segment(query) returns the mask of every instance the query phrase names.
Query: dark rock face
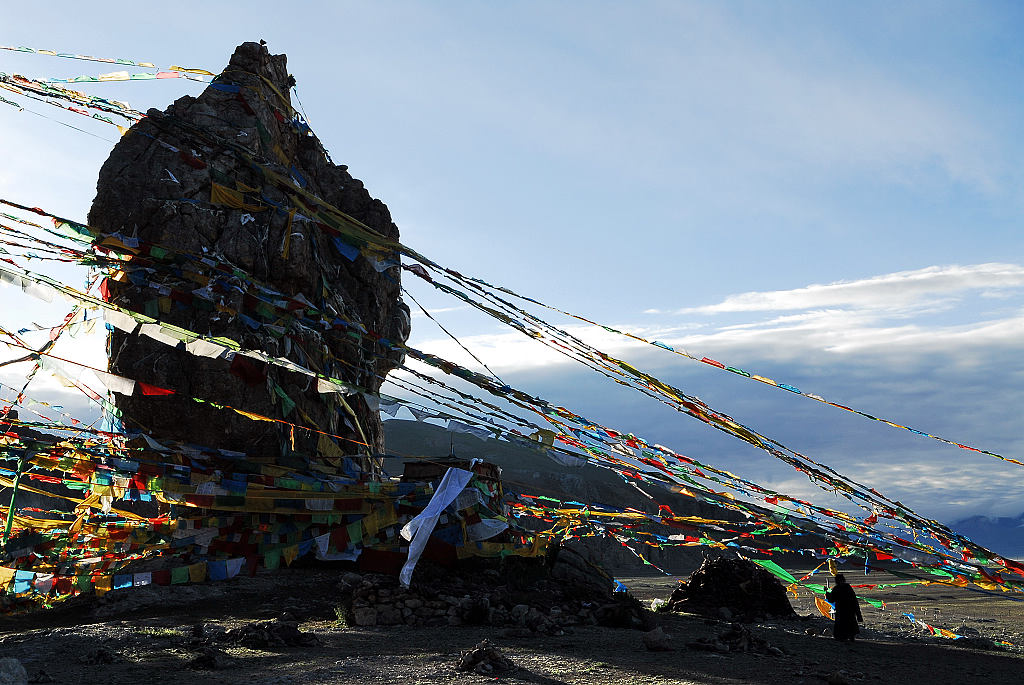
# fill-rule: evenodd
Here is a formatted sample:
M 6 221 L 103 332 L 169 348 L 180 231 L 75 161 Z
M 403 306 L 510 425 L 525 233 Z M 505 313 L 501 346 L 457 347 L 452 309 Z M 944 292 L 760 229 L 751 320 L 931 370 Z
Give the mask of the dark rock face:
M 182 97 L 162 113 L 153 110 L 118 143 L 101 170 L 89 225 L 193 256 L 189 258 L 145 249 L 128 267 L 128 282 L 110 283 L 109 298 L 120 305 L 201 334 L 231 338 L 245 349 L 261 350 L 374 392 L 401 359 L 372 342 L 373 335 L 403 343 L 409 334 L 409 311 L 400 298 L 400 269 L 380 264 L 396 255 L 378 251 L 372 260 L 329 232 L 315 214 L 329 204 L 391 241 L 399 237 L 387 207 L 368 193 L 343 165 L 333 165 L 321 144 L 291 107 L 285 55 L 271 55 L 262 44 L 246 43 L 237 48 L 224 72 L 197 98 Z M 117 396 L 126 426 L 146 429 L 151 435 L 247 452 L 249 456 L 278 458 L 293 453 L 316 454 L 319 435 L 275 423 L 255 421 L 190 400 L 196 397 L 343 436 L 369 444 L 370 452 L 382 451 L 383 441 L 378 413 L 359 394 L 346 397 L 355 420 L 336 394 L 319 395 L 316 380 L 241 357 L 216 359 L 197 356 L 146 337 L 115 330 L 108 340 L 111 372 L 177 392 L 171 396 Z M 291 299 L 291 311 L 282 312 L 281 301 L 297 297 L 330 316 L 363 326 L 372 336 L 351 336 L 355 328 L 324 326 Z M 232 266 L 280 296 L 260 295 Z M 348 455 L 367 450 L 356 443 L 341 441 L 341 450 Z
M 761 567 L 746 559 L 717 558 L 713 560 L 707 560 L 692 574 L 687 582 L 680 585 L 672 594 L 667 607 L 675 611 L 699 611 L 713 613 L 743 621 L 752 621 L 770 617 L 789 617 L 795 615 L 784 588 L 777 578 Z

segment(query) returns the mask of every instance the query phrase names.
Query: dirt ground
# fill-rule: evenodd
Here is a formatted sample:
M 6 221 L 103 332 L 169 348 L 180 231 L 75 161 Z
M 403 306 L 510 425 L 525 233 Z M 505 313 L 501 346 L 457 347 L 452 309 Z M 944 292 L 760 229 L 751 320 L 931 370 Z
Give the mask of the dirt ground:
M 829 622 L 815 611 L 809 593 L 793 603 L 801 618 L 750 625 L 752 634 L 782 651 L 782 655 L 699 651 L 685 645 L 723 632 L 729 623 L 690 614 L 656 614 L 661 628 L 671 636 L 671 651 L 647 651 L 641 631 L 577 625 L 557 637 L 495 627 L 351 627 L 336 618 L 338 570 L 293 568 L 222 583 L 125 590 L 72 609 L 5 619 L 0 624 L 0 656 L 20 659 L 32 682 L 76 683 L 218 683 L 222 684 L 353 683 L 607 683 L 616 685 L 681 683 L 789 685 L 831 683 L 961 684 L 975 682 L 996 685 L 1024 682 L 1024 636 L 1020 604 L 1002 598 L 939 587 L 871 593 L 889 603 L 884 611 L 864 606 L 865 627 L 858 643 L 837 643 L 828 634 Z M 247 646 L 208 639 L 219 631 L 282 618 L 313 639 L 299 646 Z M 515 669 L 496 677 L 457 671 L 460 655 L 487 637 L 515 664 Z M 959 647 L 954 641 L 932 637 L 900 615 L 908 611 L 926 622 L 976 637 L 1013 642 L 1015 646 L 997 650 Z M 667 598 L 676 582 L 669 577 L 619 576 L 635 596 L 645 602 Z

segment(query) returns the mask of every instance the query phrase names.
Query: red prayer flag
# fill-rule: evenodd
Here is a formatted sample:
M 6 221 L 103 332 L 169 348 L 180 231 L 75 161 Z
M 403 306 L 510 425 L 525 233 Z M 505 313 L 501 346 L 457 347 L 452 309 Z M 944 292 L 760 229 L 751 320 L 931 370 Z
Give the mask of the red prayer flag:
M 169 395 L 176 394 L 174 390 L 167 389 L 138 381 L 136 381 L 143 395 Z
M 105 278 L 100 282 L 99 289 L 100 293 L 103 300 L 107 302 L 111 301 L 111 296 L 109 282 L 109 278 Z

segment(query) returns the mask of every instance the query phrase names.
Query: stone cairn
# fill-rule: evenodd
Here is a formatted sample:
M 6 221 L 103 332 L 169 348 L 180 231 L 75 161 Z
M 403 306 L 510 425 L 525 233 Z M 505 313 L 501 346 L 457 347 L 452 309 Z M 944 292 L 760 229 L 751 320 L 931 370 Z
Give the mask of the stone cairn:
M 720 557 L 712 560 L 706 559 L 687 581 L 674 590 L 667 604 L 668 610 L 712 614 L 724 619 L 750 622 L 772 617 L 792 617 L 796 615 L 790 603 L 784 587 L 776 577 L 750 560 Z
M 502 563 L 481 560 L 475 564 L 464 563 L 453 569 L 441 569 L 421 560 L 411 588 L 402 588 L 394 576 L 371 573 L 346 573 L 338 586 L 342 602 L 339 612 L 348 623 L 359 626 L 392 625 L 437 626 L 487 625 L 555 635 L 575 625 L 601 625 L 626 628 L 651 629 L 651 615 L 634 599 L 624 593 L 613 593 L 611 582 L 573 550 L 563 547 L 551 567 L 544 559 L 509 558 Z

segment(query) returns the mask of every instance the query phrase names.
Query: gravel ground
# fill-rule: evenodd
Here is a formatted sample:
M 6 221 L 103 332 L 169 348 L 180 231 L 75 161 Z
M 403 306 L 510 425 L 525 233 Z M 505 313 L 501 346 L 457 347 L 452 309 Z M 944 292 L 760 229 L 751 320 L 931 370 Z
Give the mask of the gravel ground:
M 656 614 L 669 651 L 648 651 L 641 631 L 577 625 L 558 636 L 539 635 L 523 629 L 484 627 L 348 627 L 336 619 L 338 571 L 295 568 L 221 584 L 130 590 L 62 611 L 5 619 L 0 628 L 0 656 L 20 659 L 33 682 L 76 683 L 212 683 L 482 683 L 487 682 L 657 684 L 668 683 L 749 684 L 894 683 L 939 685 L 978 682 L 995 685 L 1023 682 L 1024 654 L 1019 647 L 983 650 L 986 638 L 1024 644 L 1017 602 L 940 587 L 875 593 L 889 603 L 884 611 L 865 606 L 865 629 L 857 644 L 837 643 L 828 636 L 829 622 L 815 612 L 809 594 L 793 603 L 802 618 L 749 625 L 751 636 L 775 648 L 774 653 L 715 653 L 686 646 L 700 640 L 710 641 L 730 627 L 726 621 L 688 614 Z M 487 638 L 516 666 L 512 671 L 484 675 L 456 670 L 463 654 Z M 642 601 L 668 597 L 675 582 L 667 577 L 620 577 Z M 930 636 L 900 615 L 906 610 L 934 625 L 972 635 L 974 648 Z

